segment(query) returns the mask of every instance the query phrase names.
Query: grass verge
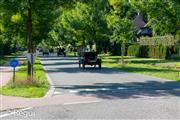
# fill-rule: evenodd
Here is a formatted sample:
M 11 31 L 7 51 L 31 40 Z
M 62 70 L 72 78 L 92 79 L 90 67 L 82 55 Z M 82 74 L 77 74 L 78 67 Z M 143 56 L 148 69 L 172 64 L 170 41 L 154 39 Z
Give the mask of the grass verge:
M 3 86 L 0 90 L 0 94 L 8 96 L 17 96 L 21 97 L 34 98 L 43 97 L 45 95 L 49 88 L 49 84 L 47 80 L 45 71 L 43 69 L 42 65 L 40 61 L 41 60 L 37 58 L 35 63 L 34 66 L 34 76 L 33 81 L 28 81 L 27 78 L 27 62 L 24 62 L 24 64 L 20 66 L 19 70 L 16 72 L 16 76 L 15 85 L 13 85 L 13 80 L 10 80 L 7 85 Z
M 161 59 L 143 58 L 138 58 L 125 56 L 124 59 L 124 63 L 126 64 L 121 64 L 120 60 L 121 58 L 121 56 L 102 56 L 103 62 L 104 65 L 108 67 L 116 68 L 125 71 L 130 72 L 143 74 L 147 75 L 154 76 L 167 79 L 176 80 L 180 80 L 180 62 L 175 60 L 165 60 Z

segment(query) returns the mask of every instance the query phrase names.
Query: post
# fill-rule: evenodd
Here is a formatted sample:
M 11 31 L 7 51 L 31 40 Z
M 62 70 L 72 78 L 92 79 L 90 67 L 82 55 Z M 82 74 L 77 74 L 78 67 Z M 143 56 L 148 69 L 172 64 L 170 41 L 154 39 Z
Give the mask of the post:
M 15 86 L 15 67 L 13 67 L 13 86 Z
M 33 78 L 33 54 L 31 54 L 31 78 Z

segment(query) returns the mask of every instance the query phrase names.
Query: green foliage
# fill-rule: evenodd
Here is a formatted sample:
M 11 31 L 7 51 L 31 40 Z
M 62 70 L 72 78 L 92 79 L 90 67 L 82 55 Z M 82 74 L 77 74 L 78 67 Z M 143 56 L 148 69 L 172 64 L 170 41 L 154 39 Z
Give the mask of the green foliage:
M 131 0 L 131 2 L 139 11 L 140 12 L 144 12 L 146 13 L 148 17 L 149 25 L 150 26 L 153 28 L 153 31 L 155 35 L 159 35 L 174 34 L 174 35 L 178 33 L 179 28 L 180 24 L 179 19 L 180 21 L 180 4 L 179 0 L 147 0 Z
M 165 35 L 167 36 L 161 36 L 147 37 L 141 37 L 139 43 L 139 44 L 144 45 L 158 45 L 169 46 L 180 45 L 180 40 L 179 35 L 174 36 L 170 35 Z
M 130 45 L 128 48 L 127 55 L 130 56 L 139 56 L 140 46 L 138 45 Z
M 43 41 L 47 44 L 51 46 L 65 46 L 69 44 L 73 45 L 73 49 L 77 49 L 77 47 L 87 46 L 91 46 L 95 43 L 98 52 L 106 51 L 110 51 L 111 45 L 114 42 L 119 42 L 123 44 L 132 42 L 136 36 L 134 30 L 133 21 L 134 17 L 138 12 L 143 14 L 144 19 L 148 22 L 148 26 L 152 28 L 155 35 L 175 35 L 179 34 L 180 18 L 180 5 L 178 0 L 171 1 L 143 0 L 18 0 L 0 0 L 0 36 L 4 36 L 1 41 L 9 41 L 11 46 L 8 48 L 16 48 L 20 46 L 27 46 L 27 35 L 28 31 L 27 26 L 28 14 L 28 10 L 31 9 L 32 11 L 32 35 L 33 45 L 36 46 Z M 169 40 L 168 43 L 163 41 L 162 44 L 169 44 Z M 172 37 L 168 37 L 163 39 L 172 39 Z M 170 44 L 173 42 L 170 40 Z
M 169 54 L 168 55 L 169 48 L 166 46 L 158 45 L 160 46 L 149 46 L 149 47 L 148 57 L 155 58 L 159 58 L 164 59 L 168 58 Z
M 179 59 L 180 55 L 180 47 L 178 46 L 168 46 L 170 47 L 161 45 L 152 46 L 148 45 L 150 46 L 145 45 L 147 46 L 139 45 L 130 45 L 129 47 L 128 45 L 127 55 L 130 56 L 143 57 L 156 58 L 165 59 L 172 58 Z

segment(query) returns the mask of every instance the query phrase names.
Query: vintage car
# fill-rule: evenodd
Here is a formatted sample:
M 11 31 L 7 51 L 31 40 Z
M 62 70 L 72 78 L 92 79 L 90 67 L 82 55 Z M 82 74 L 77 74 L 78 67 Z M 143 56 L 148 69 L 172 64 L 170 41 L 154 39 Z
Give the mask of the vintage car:
M 84 70 L 86 65 L 90 65 L 93 66 L 93 64 L 95 68 L 97 64 L 98 66 L 98 68 L 101 69 L 101 60 L 102 59 L 98 58 L 98 56 L 96 52 L 85 52 L 82 57 L 79 58 L 79 68 L 81 68 L 81 66 Z

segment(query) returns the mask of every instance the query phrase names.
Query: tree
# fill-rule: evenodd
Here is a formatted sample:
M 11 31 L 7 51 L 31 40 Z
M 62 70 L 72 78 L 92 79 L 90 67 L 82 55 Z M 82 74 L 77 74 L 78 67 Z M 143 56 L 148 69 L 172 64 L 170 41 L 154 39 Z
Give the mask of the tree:
M 111 37 L 110 37 L 113 42 L 120 42 L 121 44 L 121 50 L 122 62 L 123 64 L 123 59 L 125 48 L 125 44 L 133 40 L 134 34 L 134 30 L 132 22 L 132 17 L 130 17 L 132 13 L 131 13 L 133 8 L 132 7 L 127 1 L 109 0 L 112 7 L 111 12 L 107 17 L 107 22 L 112 31 L 112 33 Z
M 59 6 L 67 2 L 70 2 L 70 0 L 50 0 L 52 1 L 46 0 L 26 0 L 28 1 L 22 0 L 17 1 L 11 0 L 1 0 L 0 3 L 0 7 L 2 12 L 1 15 L 4 19 L 3 20 L 3 24 L 7 30 L 5 34 L 9 34 L 13 37 L 17 36 L 17 34 L 25 40 L 27 37 L 28 53 L 33 53 L 35 45 L 36 46 L 42 40 L 47 37 L 53 23 L 57 16 L 58 12 Z M 29 61 L 28 63 L 28 76 L 32 75 L 32 67 Z
M 146 12 L 148 21 L 149 21 L 149 27 L 150 25 L 153 29 L 155 35 L 159 35 L 174 34 L 172 35 L 178 34 L 180 23 L 180 1 L 178 0 L 166 0 L 162 1 L 158 0 L 148 0 L 150 1 L 144 0 L 131 0 L 132 5 L 136 7 L 137 10 L 138 8 L 140 12 Z

